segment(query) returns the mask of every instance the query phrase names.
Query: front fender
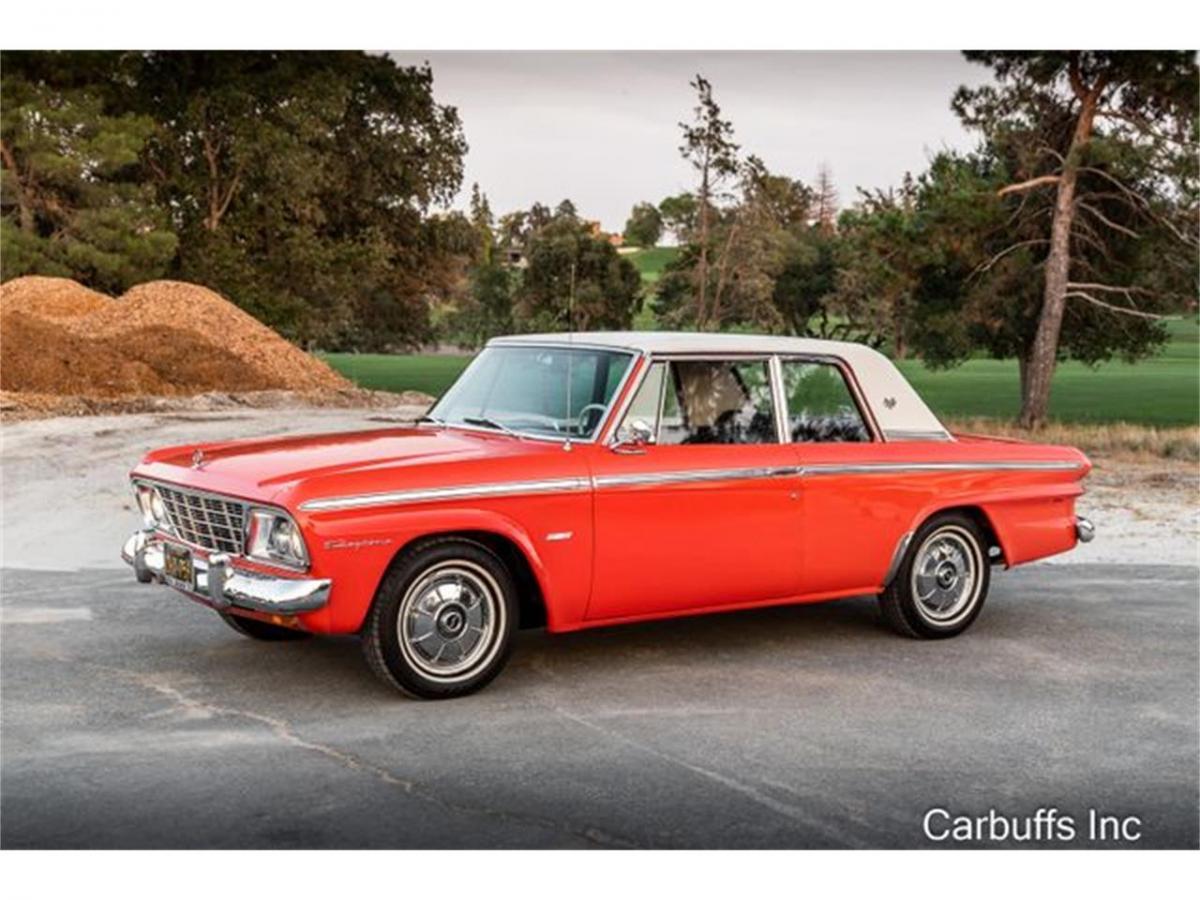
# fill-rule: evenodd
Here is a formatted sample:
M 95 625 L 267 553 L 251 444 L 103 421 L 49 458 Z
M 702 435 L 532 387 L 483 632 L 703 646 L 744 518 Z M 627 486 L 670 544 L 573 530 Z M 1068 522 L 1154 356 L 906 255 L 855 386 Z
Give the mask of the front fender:
M 586 507 L 543 512 L 524 522 L 503 509 L 461 508 L 363 510 L 313 514 L 302 522 L 313 559 L 313 571 L 331 579 L 334 585 L 327 608 L 305 623 L 311 628 L 329 633 L 355 633 L 361 628 L 379 585 L 395 557 L 415 541 L 432 536 L 468 532 L 492 534 L 510 542 L 524 556 L 545 600 L 548 629 L 557 630 L 583 617 L 591 584 L 591 529 Z M 546 532 L 571 533 L 571 540 L 546 542 Z M 539 501 L 540 505 L 562 504 L 564 499 L 548 497 Z M 540 529 L 540 522 L 553 521 L 553 529 Z

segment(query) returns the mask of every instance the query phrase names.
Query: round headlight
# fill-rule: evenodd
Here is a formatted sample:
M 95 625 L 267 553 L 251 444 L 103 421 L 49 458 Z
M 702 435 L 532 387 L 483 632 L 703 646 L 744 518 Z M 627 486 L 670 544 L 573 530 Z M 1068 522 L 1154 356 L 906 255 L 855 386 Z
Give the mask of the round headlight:
M 149 501 L 150 510 L 154 520 L 154 524 L 161 527 L 166 525 L 167 521 L 167 515 L 164 503 L 157 489 L 151 489 Z

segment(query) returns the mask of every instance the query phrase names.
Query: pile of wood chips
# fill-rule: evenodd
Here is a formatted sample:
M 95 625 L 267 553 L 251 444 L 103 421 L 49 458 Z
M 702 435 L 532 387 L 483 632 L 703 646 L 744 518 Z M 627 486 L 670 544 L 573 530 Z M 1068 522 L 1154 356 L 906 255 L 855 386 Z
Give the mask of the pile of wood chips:
M 357 389 L 327 365 L 295 346 L 215 292 L 185 282 L 157 281 L 137 286 L 115 299 L 91 290 L 70 279 L 27 276 L 0 285 L 0 383 L 6 410 L 20 409 L 24 397 L 32 413 L 40 407 L 89 408 L 99 401 L 154 397 L 179 398 L 211 393 L 228 394 L 281 390 L 316 395 L 327 393 L 350 397 Z M 47 403 L 48 398 L 70 398 L 70 403 Z

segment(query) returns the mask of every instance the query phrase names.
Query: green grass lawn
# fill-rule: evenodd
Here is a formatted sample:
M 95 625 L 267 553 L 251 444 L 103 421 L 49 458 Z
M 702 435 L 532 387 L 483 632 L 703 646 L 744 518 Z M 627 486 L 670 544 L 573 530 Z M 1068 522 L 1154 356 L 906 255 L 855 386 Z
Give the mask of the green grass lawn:
M 1133 365 L 1113 361 L 1093 369 L 1073 361 L 1060 365 L 1054 379 L 1050 416 L 1062 422 L 1095 423 L 1120 421 L 1161 426 L 1200 424 L 1200 327 L 1194 318 L 1169 322 L 1171 340 L 1161 354 Z M 899 367 L 938 415 L 947 418 L 979 417 L 1014 418 L 1020 405 L 1016 362 L 975 359 L 949 371 L 929 371 L 918 361 L 902 361 Z M 370 354 L 326 354 L 322 358 L 361 387 L 388 391 L 417 390 L 438 396 L 468 363 L 468 357 L 432 355 L 393 356 Z
M 648 286 L 657 282 L 664 268 L 680 252 L 678 247 L 659 247 L 640 249 L 623 256 L 628 259 L 637 267 L 642 277 L 643 283 Z
M 650 305 L 652 298 L 654 286 L 661 276 L 663 269 L 680 252 L 678 247 L 654 247 L 637 250 L 623 256 L 636 266 L 641 276 L 644 296 L 643 308 L 635 315 L 633 325 L 634 330 L 654 330 L 658 328 L 657 318 Z
M 351 353 L 330 353 L 319 355 L 336 370 L 359 386 L 366 389 L 397 392 L 415 390 L 436 396 L 441 394 L 454 380 L 470 360 L 468 356 L 359 354 Z

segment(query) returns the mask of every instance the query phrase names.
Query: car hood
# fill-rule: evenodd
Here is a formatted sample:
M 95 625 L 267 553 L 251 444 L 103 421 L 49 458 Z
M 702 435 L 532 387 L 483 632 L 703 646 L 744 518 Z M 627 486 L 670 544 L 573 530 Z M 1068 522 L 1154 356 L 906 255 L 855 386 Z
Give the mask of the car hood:
M 286 503 L 343 492 L 380 491 L 432 484 L 451 484 L 477 477 L 478 468 L 509 467 L 521 457 L 562 452 L 559 444 L 461 430 L 424 428 L 397 428 L 163 447 L 148 454 L 132 474 L 191 487 L 263 501 Z

